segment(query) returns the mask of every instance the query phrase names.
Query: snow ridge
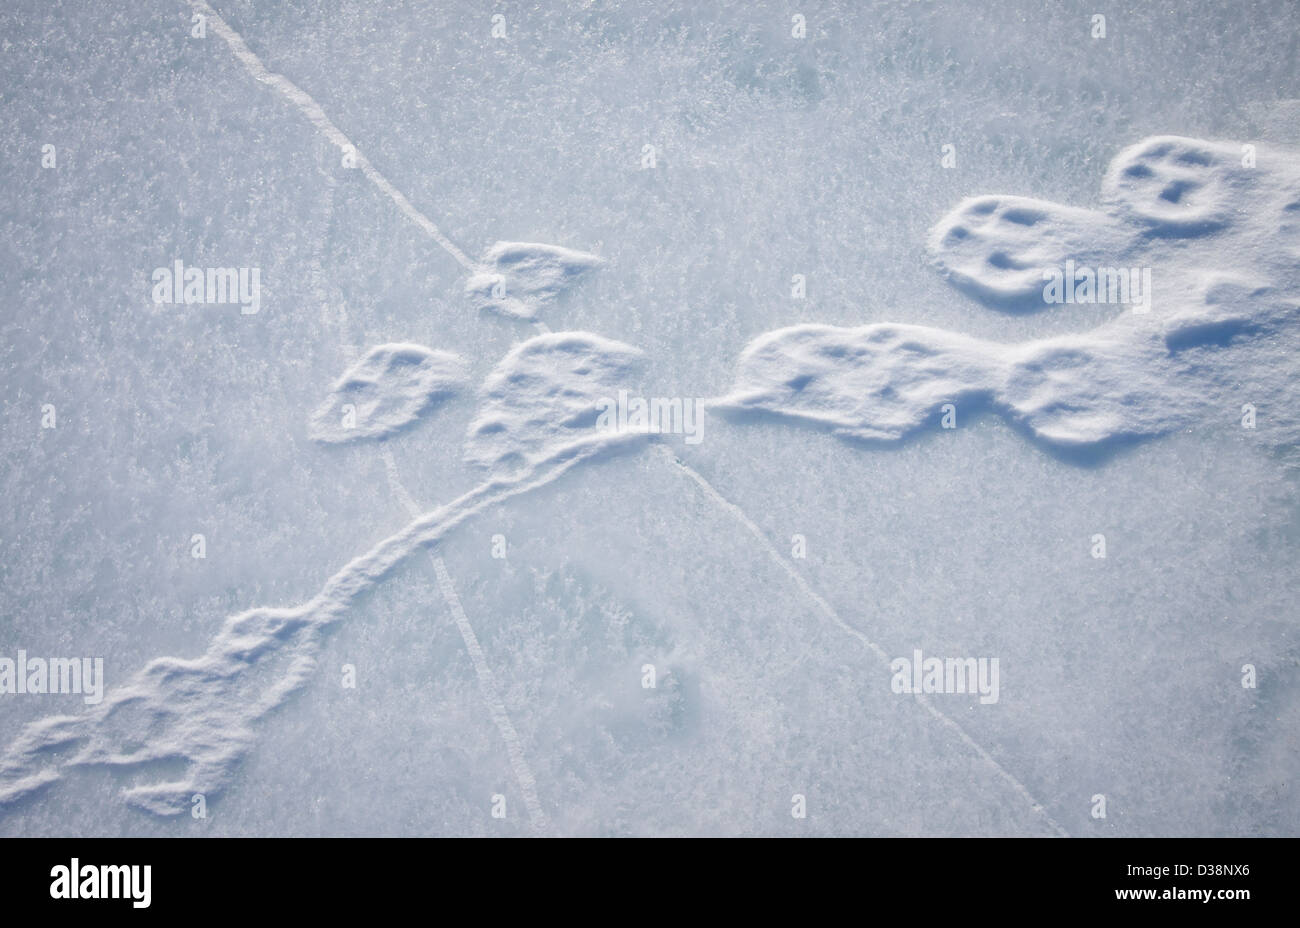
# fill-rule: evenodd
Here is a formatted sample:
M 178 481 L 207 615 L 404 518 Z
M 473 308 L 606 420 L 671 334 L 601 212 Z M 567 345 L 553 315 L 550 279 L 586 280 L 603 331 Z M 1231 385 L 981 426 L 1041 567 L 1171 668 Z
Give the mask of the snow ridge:
M 604 264 L 604 260 L 595 255 L 546 244 L 514 242 L 497 242 L 485 254 L 478 269 L 466 282 L 465 291 L 478 308 L 529 321 L 536 319 L 541 308 L 555 300 L 560 294 L 588 272 Z
M 469 427 L 465 458 L 470 463 L 498 470 L 532 467 L 571 446 L 602 445 L 608 434 L 596 428 L 599 400 L 617 395 L 619 388 L 627 388 L 644 363 L 643 352 L 628 345 L 585 332 L 560 332 L 536 336 L 515 347 L 491 372 L 481 388 L 481 409 Z
M 196 658 L 158 657 L 83 715 L 46 718 L 26 726 L 0 760 L 0 807 L 60 779 L 63 767 L 95 766 L 128 767 L 180 761 L 186 766 L 184 777 L 131 787 L 122 792 L 127 803 L 162 816 L 185 812 L 195 792 L 210 796 L 222 790 L 255 740 L 255 724 L 302 686 L 314 670 L 325 631 L 342 617 L 353 602 L 413 552 L 436 545 L 452 530 L 483 510 L 554 481 L 580 463 L 616 447 L 637 442 L 643 435 L 580 428 L 581 410 L 633 368 L 641 353 L 627 345 L 580 332 L 543 335 L 517 346 L 496 369 L 485 394 L 490 408 L 480 445 L 467 448 L 467 456 L 494 468 L 487 480 L 455 500 L 423 514 L 337 571 L 311 600 L 293 607 L 257 607 L 229 617 L 204 653 Z
M 807 323 L 757 336 L 742 352 L 733 389 L 710 405 L 730 413 L 759 412 L 821 426 L 848 440 L 895 441 L 952 411 L 992 407 L 1040 443 L 1063 448 L 1105 445 L 1166 433 L 1195 420 L 1235 378 L 1230 362 L 1210 364 L 1191 348 L 1222 349 L 1235 339 L 1285 328 L 1293 333 L 1300 308 L 1300 275 L 1296 260 L 1300 206 L 1300 161 L 1293 153 L 1261 148 L 1257 165 L 1245 166 L 1240 146 L 1168 136 L 1153 138 L 1125 149 L 1113 161 L 1102 187 L 1107 210 L 1087 210 L 1018 197 L 991 196 L 966 199 L 936 225 L 930 239 L 931 256 L 956 287 L 1006 308 L 1047 307 L 1044 272 L 1063 267 L 1121 268 L 1126 273 L 1147 262 L 1155 266 L 1156 286 L 1144 305 L 1116 306 L 1117 315 L 1093 329 L 1058 337 L 1004 344 L 926 326 L 879 323 L 851 328 Z M 1198 251 L 1163 248 L 1171 240 L 1208 240 Z M 1221 266 L 1207 266 L 1207 253 Z
M 468 379 L 468 364 L 459 356 L 413 344 L 394 343 L 375 346 L 346 371 L 334 385 L 327 399 L 312 415 L 309 432 L 312 438 L 320 442 L 339 443 L 368 438 L 379 438 L 395 433 L 413 422 L 437 401 L 457 393 Z

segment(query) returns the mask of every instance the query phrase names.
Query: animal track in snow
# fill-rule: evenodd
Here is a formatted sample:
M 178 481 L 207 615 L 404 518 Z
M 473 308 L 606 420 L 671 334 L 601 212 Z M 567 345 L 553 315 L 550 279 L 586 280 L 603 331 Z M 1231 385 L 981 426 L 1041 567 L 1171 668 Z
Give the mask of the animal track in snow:
M 589 271 L 604 264 L 604 260 L 598 256 L 551 245 L 515 242 L 497 242 L 483 256 L 479 268 L 466 282 L 465 291 L 479 308 L 526 320 L 536 319 L 539 311 Z
M 1192 140 L 1150 140 L 1125 151 L 1112 170 L 1145 167 L 1106 184 L 1112 212 L 1077 210 L 1022 198 L 978 198 L 959 205 L 934 246 L 955 283 L 1004 300 L 1025 292 L 1024 264 L 1046 257 L 1137 259 L 1148 236 L 1210 235 L 1223 269 L 1202 267 L 1198 256 L 1165 258 L 1162 268 L 1176 283 L 1158 314 L 1123 314 L 1088 332 L 1007 345 L 930 327 L 884 323 L 853 328 L 807 325 L 767 332 L 742 353 L 735 388 L 713 405 L 805 420 L 858 439 L 895 440 L 920 427 L 944 401 L 992 404 L 1041 442 L 1072 447 L 1162 432 L 1186 421 L 1204 402 L 1206 375 L 1187 350 L 1222 344 L 1238 332 L 1294 324 L 1299 283 L 1295 259 L 1300 180 L 1293 156 L 1261 150 L 1261 169 L 1244 176 L 1225 161 L 1224 147 Z M 217 793 L 255 741 L 255 724 L 303 684 L 314 668 L 324 633 L 367 590 L 418 548 L 433 545 L 474 514 L 541 486 L 614 446 L 642 443 L 646 434 L 597 430 L 598 401 L 618 394 L 640 371 L 644 356 L 635 348 L 587 332 L 545 334 L 514 347 L 486 379 L 465 446 L 465 461 L 490 469 L 484 482 L 457 499 L 422 515 L 337 571 L 309 601 L 289 608 L 258 607 L 229 617 L 204 653 L 193 659 L 159 657 L 80 716 L 59 716 L 28 724 L 0 759 L 0 806 L 57 780 L 65 766 L 125 767 L 180 762 L 185 773 L 125 789 L 127 802 L 161 815 L 182 813 L 194 792 Z M 433 398 L 459 388 L 466 376 L 456 356 L 411 345 L 382 345 L 348 370 L 313 418 L 313 435 L 324 442 L 388 435 L 414 420 Z M 600 259 L 552 246 L 497 244 L 471 282 L 488 307 L 525 318 Z M 346 403 L 357 406 L 357 429 L 336 430 Z M 483 289 L 499 273 L 504 291 Z
M 931 230 L 929 248 L 938 265 L 953 284 L 988 302 L 1027 306 L 1043 306 L 1043 269 L 1062 266 L 1068 258 L 1085 265 L 1104 265 L 1126 245 L 1126 230 L 1103 213 L 1025 197 L 989 195 L 965 199 Z
M 1207 275 L 1200 302 L 1189 304 L 1165 321 L 1128 314 L 1088 332 L 1019 343 L 1003 344 L 931 327 L 883 323 L 854 328 L 806 324 L 770 332 L 752 341 L 742 353 L 732 393 L 709 404 L 726 412 L 757 411 L 826 426 L 842 437 L 893 442 L 922 426 L 948 402 L 969 408 L 988 402 L 1043 442 L 1063 447 L 1090 445 L 1120 438 L 1153 436 L 1177 427 L 1203 405 L 1205 383 L 1190 375 L 1180 350 L 1215 341 L 1247 325 L 1263 325 L 1289 311 L 1270 288 L 1232 278 Z
M 551 301 L 585 271 L 604 262 L 596 256 L 553 246 L 513 242 L 498 242 L 488 250 L 481 262 L 475 263 L 375 167 L 368 157 L 336 126 L 316 100 L 282 74 L 271 71 L 232 27 L 204 0 L 188 0 L 195 12 L 205 17 L 245 69 L 256 80 L 271 87 L 305 115 L 312 125 L 354 162 L 356 167 L 409 219 L 470 273 L 465 290 L 480 308 L 533 321 L 541 307 Z
M 1102 183 L 1103 199 L 1117 216 L 1135 222 L 1154 234 L 1176 236 L 1201 234 L 1230 225 L 1237 210 L 1249 204 L 1247 189 L 1260 171 L 1243 166 L 1241 146 L 1168 136 L 1147 139 L 1120 152 L 1112 162 Z
M 561 332 L 534 337 L 514 348 L 487 377 L 482 387 L 480 411 L 469 427 L 465 458 L 470 463 L 500 470 L 535 465 L 567 446 L 610 442 L 612 434 L 596 428 L 598 400 L 615 396 L 641 368 L 645 359 L 641 351 L 625 344 L 584 332 Z
M 734 391 L 711 405 L 726 410 L 757 410 L 828 426 L 841 437 L 882 441 L 898 440 L 937 415 L 945 402 L 969 406 L 991 401 L 1044 440 L 1064 445 L 1085 444 L 1125 432 L 1144 433 L 1170 421 L 1177 404 L 1166 403 L 1151 422 L 1151 401 L 1161 396 L 1158 376 L 1143 367 L 1158 359 L 1158 352 L 1142 351 L 1121 338 L 1073 337 L 1007 346 L 933 328 L 885 323 L 854 328 L 807 324 L 771 332 L 752 342 L 741 356 Z M 1131 409 L 1142 415 L 1124 416 Z
M 1164 286 L 1158 312 L 1139 314 L 1129 310 L 1090 331 L 1022 343 L 1002 344 L 935 328 L 884 323 L 853 328 L 806 324 L 767 333 L 751 341 L 740 357 L 734 389 L 710 405 L 723 410 L 763 412 L 825 426 L 846 438 L 892 441 L 920 427 L 946 403 L 990 404 L 1043 443 L 1070 448 L 1162 433 L 1187 422 L 1235 378 L 1230 365 L 1209 366 L 1185 356 L 1187 348 L 1224 346 L 1235 336 L 1297 323 L 1300 280 L 1295 254 L 1300 200 L 1300 167 L 1294 154 L 1261 147 L 1256 168 L 1242 166 L 1239 146 L 1160 136 L 1122 150 L 1103 184 L 1110 212 L 1083 210 L 1020 197 L 978 197 L 965 200 L 932 231 L 931 249 L 953 283 L 984 298 L 1014 303 L 1042 291 L 1042 269 L 1067 261 L 1134 264 L 1155 259 Z M 1152 240 L 1174 237 L 1212 237 L 1200 251 L 1147 250 Z M 1278 391 L 1285 389 L 1288 372 L 1279 371 Z
M 185 767 L 182 777 L 139 784 L 122 791 L 126 802 L 159 815 L 175 815 L 187 810 L 193 793 L 216 794 L 228 783 L 238 763 L 255 742 L 255 724 L 298 689 L 313 672 L 325 631 L 344 615 L 355 600 L 413 552 L 439 542 L 449 531 L 486 508 L 551 482 L 579 463 L 611 447 L 645 438 L 642 434 L 595 430 L 596 400 L 618 390 L 641 363 L 642 353 L 630 346 L 587 333 L 569 332 L 536 337 L 514 348 L 490 375 L 483 391 L 483 409 L 470 433 L 466 458 L 495 469 L 485 481 L 457 499 L 420 516 L 344 566 L 307 602 L 287 608 L 259 607 L 229 617 L 203 654 L 193 659 L 163 657 L 155 659 L 82 715 L 45 718 L 26 726 L 0 759 L 0 807 L 60 779 L 63 768 L 96 765 L 148 771 L 143 765 L 178 762 Z M 405 357 L 422 371 L 430 357 L 447 380 L 454 356 L 403 344 L 375 349 L 361 363 L 367 384 L 378 378 L 405 416 L 425 397 L 429 378 L 391 377 L 390 359 Z M 401 388 L 414 382 L 423 386 L 406 394 Z M 355 367 L 339 382 L 348 383 Z
M 1242 145 L 1162 135 L 1123 149 L 1112 161 L 1101 183 L 1103 209 L 1087 209 L 1016 196 L 983 196 L 966 199 L 937 222 L 930 234 L 928 249 L 936 265 L 953 284 L 992 305 L 1023 309 L 1043 307 L 1043 271 L 1061 267 L 1067 259 L 1086 267 L 1148 264 L 1150 239 L 1192 238 L 1210 233 L 1230 233 L 1237 224 L 1262 230 L 1259 217 L 1282 207 L 1273 201 L 1294 183 L 1294 172 L 1286 166 L 1295 154 L 1260 146 L 1257 167 L 1244 167 Z
M 459 391 L 468 379 L 468 366 L 459 356 L 413 344 L 396 343 L 376 346 L 348 369 L 334 385 L 328 397 L 311 417 L 309 433 L 317 441 L 335 443 L 387 436 L 400 430 L 414 421 L 435 402 Z

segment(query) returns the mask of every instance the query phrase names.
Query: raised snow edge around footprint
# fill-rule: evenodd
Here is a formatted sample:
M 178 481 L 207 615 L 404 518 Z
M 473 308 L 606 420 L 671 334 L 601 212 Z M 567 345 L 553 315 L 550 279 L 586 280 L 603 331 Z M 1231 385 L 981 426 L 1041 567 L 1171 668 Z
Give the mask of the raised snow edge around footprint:
M 932 263 L 955 286 L 994 308 L 1015 311 L 1045 310 L 1043 271 L 1063 266 L 1067 260 L 1086 267 L 1140 266 L 1158 240 L 1184 240 L 1209 236 L 1248 237 L 1254 232 L 1290 231 L 1292 261 L 1297 256 L 1293 223 L 1270 223 L 1300 196 L 1295 172 L 1296 152 L 1272 147 L 1159 135 L 1125 148 L 1112 160 L 1101 182 L 1099 209 L 1078 207 L 1016 195 L 988 195 L 965 198 L 932 227 L 926 247 Z
M 465 292 L 476 308 L 523 320 L 535 320 L 543 308 L 576 283 L 588 272 L 603 265 L 605 260 L 596 255 L 548 244 L 517 242 L 497 242 L 484 254 L 477 269 L 466 281 Z
M 1107 196 L 1123 209 L 1103 221 L 1128 223 L 1127 237 L 1109 238 L 1114 227 L 1064 208 L 1055 218 L 1014 213 L 1027 204 L 1007 198 L 975 212 L 1046 236 L 1021 236 L 1017 246 L 1038 257 L 1074 240 L 1100 254 L 1115 242 L 1142 243 L 1150 237 L 1215 237 L 1227 268 L 1176 268 L 1189 285 L 1145 317 L 1124 313 L 1089 332 L 1016 344 L 1001 344 L 935 328 L 884 323 L 859 327 L 797 326 L 760 335 L 743 351 L 734 388 L 714 408 L 767 412 L 824 426 L 845 437 L 896 440 L 925 422 L 942 402 L 986 400 L 1047 444 L 1104 443 L 1125 435 L 1152 435 L 1174 427 L 1195 412 L 1207 383 L 1183 352 L 1296 321 L 1296 220 L 1300 205 L 1296 170 L 1272 155 L 1258 174 L 1242 176 L 1227 164 L 1224 144 L 1160 138 L 1124 150 L 1111 173 L 1137 165 L 1172 178 L 1163 188 L 1140 169 L 1107 185 Z M 466 461 L 489 468 L 489 478 L 462 497 L 426 513 L 337 571 L 311 601 L 289 608 L 258 607 L 230 617 L 202 656 L 157 658 L 83 715 L 46 718 L 25 727 L 0 760 L 0 806 L 57 781 L 62 767 L 92 764 L 126 767 L 179 761 L 187 765 L 184 777 L 128 787 L 122 794 L 130 804 L 157 814 L 180 814 L 196 791 L 211 795 L 224 787 L 255 739 L 255 724 L 311 677 L 324 631 L 409 553 L 436 542 L 475 513 L 537 487 L 609 449 L 638 444 L 646 436 L 595 431 L 594 400 L 611 396 L 642 363 L 639 350 L 589 333 L 558 333 L 531 339 L 512 350 L 485 381 L 466 445 Z M 459 385 L 454 357 L 417 346 L 381 345 L 346 373 L 322 408 L 332 415 L 350 382 L 379 396 L 376 437 L 399 429 L 427 409 L 427 397 Z M 500 243 L 485 259 L 489 267 L 515 273 L 535 302 L 511 313 L 531 312 L 600 259 L 552 246 Z M 429 369 L 407 380 L 406 359 Z M 1224 204 L 1222 189 L 1250 201 Z M 1091 225 L 1100 230 L 1100 243 L 1085 241 Z M 1132 263 L 1136 255 L 1121 248 L 1116 257 Z M 1150 193 L 1170 204 L 1149 204 Z

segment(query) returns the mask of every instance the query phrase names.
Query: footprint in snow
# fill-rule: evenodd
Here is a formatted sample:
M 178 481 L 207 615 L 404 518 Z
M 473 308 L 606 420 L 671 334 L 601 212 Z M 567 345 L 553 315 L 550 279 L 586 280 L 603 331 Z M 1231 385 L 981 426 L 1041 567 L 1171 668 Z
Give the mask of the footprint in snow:
M 1235 337 L 1277 330 L 1295 334 L 1300 297 L 1300 156 L 1260 145 L 1251 167 L 1241 145 L 1157 136 L 1125 149 L 1113 161 L 1102 184 L 1104 209 L 1084 209 L 1016 196 L 985 196 L 966 199 L 934 226 L 928 247 L 939 268 L 957 288 L 1006 308 L 1043 307 L 1044 271 L 1073 261 L 1078 267 L 1138 266 L 1151 261 L 1158 285 L 1145 314 L 1125 306 L 1108 322 L 1084 332 L 1008 345 L 931 327 L 883 323 L 853 328 L 805 324 L 767 333 L 751 341 L 740 356 L 734 387 L 710 406 L 731 413 L 763 413 L 825 427 L 848 439 L 894 441 L 939 417 L 943 404 L 992 407 L 1041 443 L 1062 448 L 1096 446 L 1165 433 L 1193 421 L 1241 379 L 1229 360 L 1212 361 L 1188 349 L 1224 347 Z M 1291 371 L 1253 371 L 1265 396 L 1293 395 Z

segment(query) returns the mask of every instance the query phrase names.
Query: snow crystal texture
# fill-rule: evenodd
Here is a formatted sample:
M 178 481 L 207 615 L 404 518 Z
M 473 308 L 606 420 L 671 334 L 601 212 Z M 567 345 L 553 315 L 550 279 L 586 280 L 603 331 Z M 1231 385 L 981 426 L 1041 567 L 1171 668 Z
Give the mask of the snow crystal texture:
M 32 655 L 104 659 L 103 701 L 71 693 L 16 692 L 0 663 L 0 835 L 1300 835 L 1300 643 L 1300 148 L 1291 2 L 1131 4 L 1107 11 L 1107 35 L 1092 37 L 1092 4 L 808 3 L 746 1 L 504 5 L 502 25 L 473 5 L 321 3 L 309 13 L 266 2 L 51 0 L 1 9 L 0 269 L 10 308 L 0 316 L 0 662 Z M 1000 695 L 896 692 L 891 662 L 925 656 L 1000 659 Z M 187 268 L 260 271 L 257 302 L 154 302 L 152 274 L 179 261 Z M 703 437 L 600 429 L 599 412 L 621 397 L 704 403 Z M 1092 300 L 1110 270 L 1141 286 L 1141 303 Z M 1083 272 L 1086 289 L 1049 300 L 1050 272 Z

